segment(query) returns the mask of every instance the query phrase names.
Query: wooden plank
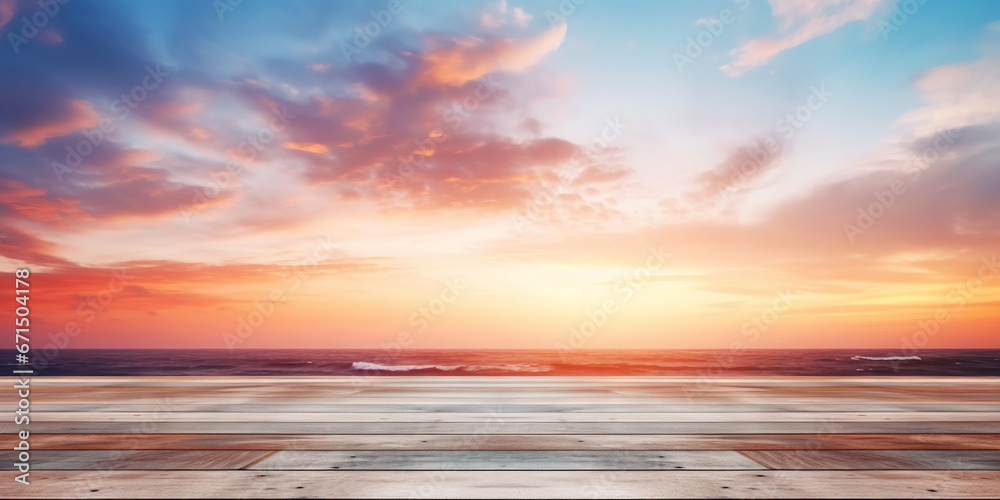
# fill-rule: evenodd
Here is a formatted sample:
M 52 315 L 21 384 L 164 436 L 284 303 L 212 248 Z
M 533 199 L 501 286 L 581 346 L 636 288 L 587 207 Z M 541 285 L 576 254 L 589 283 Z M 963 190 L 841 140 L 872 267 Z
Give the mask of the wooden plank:
M 549 404 L 554 401 L 576 405 L 659 405 L 740 403 L 745 404 L 828 404 L 832 403 L 865 405 L 929 403 L 934 404 L 999 404 L 997 394 L 978 393 L 974 394 L 957 393 L 937 395 L 933 394 L 879 395 L 814 394 L 801 396 L 788 393 L 764 394 L 719 394 L 709 397 L 680 394 L 629 397 L 611 394 L 604 396 L 579 397 L 564 395 L 541 398 L 523 394 L 463 396 L 454 395 L 430 396 L 410 395 L 391 397 L 330 396 L 310 393 L 254 394 L 239 395 L 202 393 L 190 395 L 165 390 L 161 392 L 146 394 L 87 395 L 83 394 L 32 394 L 34 401 L 47 404 L 146 404 L 150 405 L 179 404 L 268 404 L 377 405 L 450 404 L 496 405 L 501 404 Z
M 565 498 L 570 497 L 681 498 L 756 497 L 789 498 L 817 497 L 836 498 L 985 498 L 995 496 L 1000 477 L 1000 471 L 702 471 L 689 470 L 649 471 L 476 471 L 239 471 L 38 471 L 30 474 L 31 487 L 13 482 L 14 472 L 0 472 L 0 497 L 44 498 L 55 497 L 99 498 L 234 498 L 320 498 L 341 497 L 364 498 Z
M 33 415 L 33 423 L 78 422 L 325 422 L 575 422 L 738 422 L 751 421 L 774 422 L 1000 422 L 1000 412 L 755 412 L 702 413 L 694 412 L 662 412 L 658 413 L 620 412 L 558 413 L 553 412 L 519 413 L 506 412 L 504 408 L 494 408 L 493 412 L 461 413 L 363 413 L 273 412 L 269 413 L 159 412 L 39 412 Z
M 984 469 L 995 470 L 1000 469 L 1000 451 L 996 450 L 833 450 L 771 450 L 769 451 L 744 451 L 742 454 L 771 469 L 885 469 L 894 470 L 943 469 L 957 470 L 972 469 Z
M 860 496 L 883 497 L 987 496 L 995 492 L 1000 445 L 1000 378 L 822 377 L 725 378 L 705 382 L 689 377 L 314 377 L 283 379 L 266 377 L 40 377 L 32 380 L 32 491 L 42 483 L 42 496 L 337 496 L 558 496 L 691 496 Z M 14 424 L 0 422 L 0 450 L 12 450 Z M 17 486 L 9 469 L 0 497 L 25 496 L 5 490 Z M 13 465 L 12 451 L 0 451 L 0 462 Z M 765 470 L 764 465 L 800 470 Z
M 786 377 L 743 379 L 723 378 L 704 381 L 688 377 L 609 378 L 605 377 L 370 377 L 359 381 L 356 377 L 314 377 L 281 379 L 265 377 L 125 377 L 116 379 L 88 378 L 37 377 L 32 391 L 47 399 L 73 401 L 88 399 L 92 401 L 155 398 L 168 394 L 197 401 L 222 397 L 228 399 L 259 398 L 281 400 L 308 397 L 311 402 L 345 398 L 368 402 L 390 400 L 396 398 L 445 398 L 454 400 L 478 398 L 488 387 L 493 398 L 547 399 L 551 397 L 632 399 L 639 398 L 676 398 L 714 400 L 748 397 L 760 399 L 790 397 L 821 401 L 825 399 L 876 401 L 899 400 L 980 400 L 996 402 L 997 383 L 989 378 L 930 378 L 892 377 L 857 379 L 841 377 Z M 86 392 L 79 391 L 79 387 L 88 387 Z
M 122 395 L 113 397 L 89 397 L 78 395 L 54 398 L 49 395 L 36 395 L 32 392 L 33 400 L 46 404 L 100 404 L 104 405 L 127 404 L 158 405 L 266 404 L 279 405 L 304 405 L 308 404 L 327 405 L 424 405 L 431 401 L 438 404 L 461 405 L 522 405 L 558 401 L 572 405 L 686 405 L 703 403 L 716 404 L 814 405 L 836 403 L 858 405 L 874 405 L 924 403 L 942 405 L 965 404 L 997 404 L 997 396 L 984 394 L 971 397 L 961 397 L 957 395 L 934 397 L 927 395 L 904 397 L 849 397 L 833 396 L 795 397 L 790 395 L 768 396 L 745 396 L 733 395 L 699 399 L 679 397 L 650 397 L 628 398 L 616 396 L 580 398 L 563 397 L 541 398 L 513 396 L 481 397 L 420 397 L 364 398 L 311 396 L 307 394 L 268 397 L 251 395 L 238 397 L 201 395 L 197 397 L 184 397 L 167 392 L 151 396 Z
M 631 422 L 627 423 L 595 422 L 536 423 L 486 421 L 482 422 L 335 422 L 325 423 L 303 422 L 173 422 L 153 423 L 105 422 L 31 423 L 32 434 L 59 433 L 111 434 L 150 432 L 165 434 L 183 433 L 198 434 L 452 434 L 724 434 L 814 434 L 847 433 L 896 434 L 917 433 L 1000 433 L 1000 422 L 718 422 Z M 0 433 L 15 433 L 20 427 L 11 423 L 0 423 Z
M 689 378 L 653 377 L 634 379 L 632 384 L 622 385 L 606 377 L 578 377 L 555 383 L 547 382 L 545 377 L 496 378 L 492 377 L 395 377 L 390 385 L 377 385 L 360 389 L 351 387 L 350 377 L 297 378 L 283 379 L 252 377 L 235 378 L 228 382 L 222 377 L 187 377 L 161 378 L 125 377 L 101 383 L 100 378 L 78 378 L 75 382 L 62 378 L 35 378 L 34 390 L 43 396 L 61 397 L 98 397 L 102 395 L 158 397 L 165 393 L 242 397 L 298 395 L 310 395 L 317 398 L 356 396 L 360 399 L 384 398 L 389 394 L 425 398 L 433 396 L 448 397 L 474 397 L 481 394 L 484 387 L 490 388 L 491 395 L 528 397 L 558 394 L 570 397 L 592 394 L 602 397 L 611 393 L 620 395 L 636 389 L 641 397 L 686 394 L 703 395 L 707 397 L 771 397 L 780 394 L 840 399 L 857 396 L 873 395 L 880 399 L 914 396 L 952 397 L 959 394 L 986 395 L 996 400 L 996 384 L 989 378 L 966 379 L 942 377 L 937 379 L 889 377 L 859 382 L 849 378 L 785 377 L 774 379 L 717 379 L 706 385 Z M 78 390 L 82 386 L 89 388 L 85 393 Z
M 267 451 L 236 450 L 115 450 L 36 450 L 31 453 L 31 470 L 154 470 L 158 469 L 177 470 L 193 470 L 234 469 L 247 468 L 274 453 Z M 0 470 L 14 470 L 15 452 L 7 450 L 0 452 Z
M 249 468 L 264 470 L 601 470 L 746 469 L 764 469 L 762 465 L 734 451 L 681 451 L 661 450 L 639 451 L 489 451 L 481 450 L 459 451 L 385 451 L 352 450 L 348 451 L 279 451 Z
M 729 469 L 733 470 L 764 469 L 763 465 L 734 451 L 676 451 L 668 450 L 628 451 L 614 450 L 592 451 L 571 450 L 563 451 L 494 451 L 480 450 L 458 451 L 396 450 L 298 451 L 196 450 L 35 450 L 31 456 L 31 470 L 227 470 L 246 469 L 279 470 L 601 470 L 609 469 L 644 470 L 690 469 L 695 470 Z M 0 470 L 15 470 L 16 452 L 0 450 Z
M 792 435 L 788 434 L 672 435 L 502 435 L 488 434 L 466 435 L 265 435 L 215 434 L 31 434 L 32 449 L 210 449 L 287 450 L 465 450 L 473 449 L 492 450 L 689 450 L 899 449 L 1000 449 L 1000 434 L 846 434 Z M 1 435 L 0 442 L 1 449 L 11 449 L 17 444 L 13 435 Z
M 412 404 L 275 404 L 259 403 L 237 404 L 204 403 L 200 404 L 174 404 L 166 397 L 163 402 L 156 404 L 133 404 L 128 401 L 98 404 L 81 402 L 73 403 L 49 403 L 33 401 L 31 408 L 41 413 L 70 412 L 76 411 L 97 412 L 178 413 L 185 412 L 240 413 L 412 413 L 416 412 L 439 413 L 487 413 L 501 410 L 514 413 L 601 413 L 608 412 L 631 413 L 674 413 L 803 412 L 855 412 L 859 413 L 880 412 L 1000 412 L 1000 404 L 980 403 L 963 404 L 955 403 L 844 404 L 833 402 L 818 404 L 806 404 L 792 403 L 778 404 L 730 403 L 726 404 L 708 403 L 682 404 L 576 404 L 567 402 L 542 404 L 437 404 L 425 401 Z M 13 412 L 16 408 L 15 404 L 0 404 L 0 412 Z

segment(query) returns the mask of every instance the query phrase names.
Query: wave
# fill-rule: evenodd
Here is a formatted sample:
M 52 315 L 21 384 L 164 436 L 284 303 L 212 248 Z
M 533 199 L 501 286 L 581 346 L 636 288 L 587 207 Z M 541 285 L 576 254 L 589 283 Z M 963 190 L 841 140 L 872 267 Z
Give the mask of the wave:
M 451 371 L 460 370 L 469 372 L 486 371 L 538 372 L 545 372 L 553 370 L 548 366 L 539 366 L 519 364 L 493 365 L 385 365 L 369 362 L 359 361 L 352 363 L 351 369 L 355 370 L 370 371 L 399 371 L 403 372 L 407 371 L 428 370 Z
M 850 360 L 863 360 L 886 361 L 891 361 L 914 360 L 923 360 L 918 356 L 888 356 L 884 357 L 866 356 L 852 356 Z
M 503 365 L 467 365 L 463 367 L 463 371 L 468 371 L 472 372 L 479 371 L 495 370 L 500 371 L 527 372 L 547 372 L 552 370 L 552 367 L 548 366 L 540 366 L 521 364 L 507 364 Z
M 384 365 L 362 361 L 362 362 L 353 362 L 351 368 L 357 370 L 382 371 L 408 371 L 434 369 L 445 371 L 452 371 L 462 367 L 460 365 L 455 366 L 437 365 Z

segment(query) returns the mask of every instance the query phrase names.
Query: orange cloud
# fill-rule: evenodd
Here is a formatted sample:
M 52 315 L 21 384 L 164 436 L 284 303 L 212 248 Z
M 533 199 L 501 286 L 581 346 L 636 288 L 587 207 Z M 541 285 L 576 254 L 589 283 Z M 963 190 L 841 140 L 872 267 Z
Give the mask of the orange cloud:
M 330 153 L 329 149 L 324 144 L 306 143 L 286 142 L 282 144 L 285 148 L 318 154 L 322 154 L 325 155 Z
M 561 23 L 536 36 L 523 40 L 499 38 L 489 40 L 473 37 L 446 39 L 431 39 L 433 48 L 421 56 L 425 65 L 420 81 L 426 84 L 460 85 L 491 72 L 500 71 L 519 72 L 535 64 L 546 55 L 557 49 L 565 39 L 567 28 L 566 23 Z
M 90 219 L 79 208 L 76 201 L 47 196 L 47 190 L 28 187 L 14 180 L 0 180 L 0 214 L 14 215 L 20 219 L 57 225 L 63 225 L 75 220 Z

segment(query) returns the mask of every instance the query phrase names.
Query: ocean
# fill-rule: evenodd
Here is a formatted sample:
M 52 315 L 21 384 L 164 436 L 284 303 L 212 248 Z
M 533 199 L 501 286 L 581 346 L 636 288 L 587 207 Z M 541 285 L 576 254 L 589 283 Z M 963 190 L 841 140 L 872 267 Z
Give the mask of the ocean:
M 154 375 L 221 376 L 308 376 L 312 375 L 367 376 L 615 376 L 756 376 L 779 375 L 819 376 L 1000 376 L 1000 349 L 980 350 L 927 350 L 902 354 L 884 350 L 839 349 L 795 350 L 746 350 L 735 353 L 724 350 L 581 350 L 566 354 L 553 350 L 410 350 L 404 351 L 358 350 L 70 350 L 33 354 L 35 376 L 131 376 Z M 7 373 L 23 365 L 14 364 L 16 351 L 0 351 Z

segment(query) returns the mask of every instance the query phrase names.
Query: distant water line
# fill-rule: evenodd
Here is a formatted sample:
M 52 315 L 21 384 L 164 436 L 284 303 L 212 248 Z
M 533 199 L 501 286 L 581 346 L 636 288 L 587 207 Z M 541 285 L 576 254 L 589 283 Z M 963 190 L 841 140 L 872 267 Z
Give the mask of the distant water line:
M 886 350 L 747 350 L 732 358 L 726 350 L 582 350 L 567 356 L 554 350 L 415 350 L 398 352 L 388 362 L 382 350 L 331 350 L 103 350 L 64 350 L 47 366 L 35 370 L 40 375 L 107 376 L 175 375 L 206 376 L 238 376 L 261 375 L 290 376 L 330 375 L 345 376 L 655 376 L 757 376 L 780 375 L 815 376 L 1000 376 L 1000 350 L 923 350 L 918 353 L 896 353 Z M 6 351 L 1 359 L 14 360 L 14 351 Z

